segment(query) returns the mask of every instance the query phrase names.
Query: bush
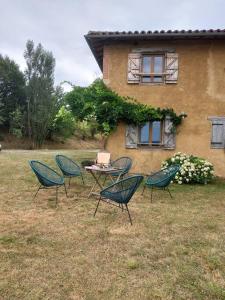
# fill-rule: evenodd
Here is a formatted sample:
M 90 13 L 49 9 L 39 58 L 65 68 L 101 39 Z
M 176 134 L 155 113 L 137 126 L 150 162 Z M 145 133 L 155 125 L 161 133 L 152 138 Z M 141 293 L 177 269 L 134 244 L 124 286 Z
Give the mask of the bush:
M 66 139 L 73 135 L 75 128 L 75 120 L 70 110 L 69 110 L 64 106 L 62 106 L 57 113 L 53 122 L 53 133 Z
M 10 125 L 9 132 L 14 135 L 18 138 L 22 138 L 23 134 L 24 126 L 24 118 L 23 113 L 20 108 L 17 108 L 14 112 L 10 113 Z
M 76 136 L 82 139 L 83 140 L 90 138 L 94 138 L 94 135 L 97 133 L 95 132 L 96 126 L 95 129 L 93 123 L 92 123 L 88 121 L 84 120 L 85 121 L 77 121 L 75 125 L 75 132 Z
M 177 184 L 192 183 L 197 183 L 206 184 L 212 180 L 214 176 L 214 168 L 212 164 L 206 160 L 192 155 L 188 155 L 184 153 L 180 152 L 176 153 L 170 158 L 162 162 L 162 168 L 169 166 L 173 164 L 176 164 L 181 166 L 180 170 L 177 174 L 174 180 L 174 182 L 179 183 Z

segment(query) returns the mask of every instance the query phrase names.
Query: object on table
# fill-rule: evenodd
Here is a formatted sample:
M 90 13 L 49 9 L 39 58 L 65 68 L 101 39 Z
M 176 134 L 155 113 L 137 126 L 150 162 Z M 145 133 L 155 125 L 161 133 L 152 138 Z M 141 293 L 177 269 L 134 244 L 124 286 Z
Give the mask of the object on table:
M 96 164 L 102 167 L 105 166 L 109 166 L 110 164 L 110 158 L 111 154 L 108 152 L 98 152 L 96 162 Z
M 95 164 L 96 163 L 92 160 L 85 160 L 81 162 L 81 166 L 84 168 L 87 166 L 91 166 Z

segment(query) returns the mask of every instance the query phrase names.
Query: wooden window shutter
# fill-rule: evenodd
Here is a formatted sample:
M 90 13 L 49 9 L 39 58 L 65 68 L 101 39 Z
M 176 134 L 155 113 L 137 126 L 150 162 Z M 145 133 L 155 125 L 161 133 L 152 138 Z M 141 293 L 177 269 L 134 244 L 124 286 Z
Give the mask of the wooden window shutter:
M 140 82 L 140 75 L 139 77 L 141 62 L 141 54 L 139 53 L 130 53 L 128 56 L 128 71 L 127 82 L 130 83 L 136 84 Z
M 176 145 L 176 137 L 173 122 L 171 120 L 170 116 L 166 116 L 164 123 L 164 138 L 163 136 L 164 149 L 175 149 Z
M 178 77 L 178 54 L 176 53 L 166 53 L 165 62 L 165 74 L 166 72 L 165 81 L 167 83 L 177 83 Z
M 213 148 L 217 148 L 219 149 L 224 148 L 225 144 L 225 120 L 214 119 L 213 121 L 212 119 L 212 128 L 211 143 L 211 147 Z
M 126 130 L 125 145 L 126 148 L 137 148 L 138 138 L 138 130 L 137 126 L 133 125 L 134 124 L 130 124 L 126 126 Z

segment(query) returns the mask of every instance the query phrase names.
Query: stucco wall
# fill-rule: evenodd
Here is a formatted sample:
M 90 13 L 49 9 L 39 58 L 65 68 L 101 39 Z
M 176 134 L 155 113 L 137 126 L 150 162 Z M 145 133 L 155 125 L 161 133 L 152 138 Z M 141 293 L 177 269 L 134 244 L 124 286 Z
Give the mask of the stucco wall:
M 178 113 L 185 112 L 188 116 L 178 128 L 176 139 L 176 147 L 175 151 L 171 150 L 155 149 L 125 149 L 125 125 L 121 123 L 116 132 L 111 135 L 107 144 L 107 148 L 112 154 L 114 158 L 124 155 L 130 156 L 134 161 L 134 165 L 132 171 L 147 173 L 156 170 L 160 167 L 161 161 L 179 151 L 204 157 L 211 161 L 215 166 L 216 174 L 225 177 L 225 151 L 222 149 L 210 149 L 211 131 L 211 123 L 208 119 L 209 116 L 225 116 L 225 41 L 194 41 L 140 42 L 135 45 L 125 43 L 105 46 L 107 55 L 108 67 L 108 78 L 106 82 L 110 87 L 121 95 L 134 97 L 140 102 L 154 106 L 173 108 Z M 149 85 L 127 84 L 127 64 L 128 54 L 135 48 L 141 48 L 144 47 L 173 47 L 179 55 L 179 75 L 177 84 Z

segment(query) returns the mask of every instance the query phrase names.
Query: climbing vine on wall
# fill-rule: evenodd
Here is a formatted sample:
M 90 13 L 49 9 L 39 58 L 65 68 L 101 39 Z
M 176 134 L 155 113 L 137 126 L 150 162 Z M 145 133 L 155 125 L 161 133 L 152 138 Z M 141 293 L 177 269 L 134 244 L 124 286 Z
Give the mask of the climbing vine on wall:
M 130 97 L 123 97 L 119 95 L 104 84 L 103 81 L 98 79 L 92 84 L 86 88 L 74 87 L 73 91 L 67 94 L 65 98 L 76 116 L 78 111 L 81 120 L 92 118 L 94 117 L 97 122 L 98 130 L 103 134 L 107 136 L 114 130 L 115 130 L 119 122 L 122 121 L 128 124 L 142 125 L 148 121 L 161 120 L 165 119 L 166 116 L 169 116 L 174 125 L 174 128 L 181 124 L 184 115 L 177 115 L 172 108 L 157 108 L 137 102 L 136 100 Z

